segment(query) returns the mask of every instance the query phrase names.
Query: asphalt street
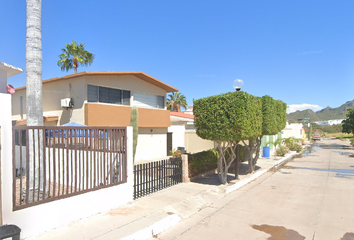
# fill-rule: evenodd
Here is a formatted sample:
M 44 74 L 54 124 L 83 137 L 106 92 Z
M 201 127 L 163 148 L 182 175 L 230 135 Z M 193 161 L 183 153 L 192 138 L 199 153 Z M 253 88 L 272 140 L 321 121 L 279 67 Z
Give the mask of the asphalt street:
M 280 240 L 284 239 L 291 240 L 303 239 L 318 240 L 354 240 L 354 157 L 349 157 L 354 153 L 354 149 L 349 147 L 349 143 L 331 139 L 326 139 L 315 143 L 311 151 L 302 158 L 296 158 L 279 169 L 267 173 L 240 189 L 230 194 L 181 222 L 167 231 L 154 237 L 161 240 L 174 239 L 237 239 L 244 240 L 263 239 Z

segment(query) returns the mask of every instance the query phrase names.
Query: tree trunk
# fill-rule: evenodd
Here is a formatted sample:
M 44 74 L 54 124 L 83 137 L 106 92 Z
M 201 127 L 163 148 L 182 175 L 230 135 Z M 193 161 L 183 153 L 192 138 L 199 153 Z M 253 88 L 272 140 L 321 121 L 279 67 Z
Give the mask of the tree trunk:
M 26 81 L 26 110 L 27 126 L 43 126 L 42 90 L 42 53 L 41 30 L 41 0 L 27 0 L 26 3 L 27 12 L 26 25 L 26 74 L 27 78 Z M 39 163 L 43 158 L 43 135 L 41 131 L 39 132 L 30 131 L 29 134 L 33 136 L 28 143 L 30 157 L 30 186 L 38 190 L 40 179 L 43 179 L 43 169 L 38 169 Z M 37 172 L 36 176 L 34 176 L 34 172 Z M 34 156 L 34 149 L 35 149 L 36 153 Z M 33 168 L 34 164 L 35 163 L 35 169 Z M 41 181 L 43 185 L 43 180 L 41 180 Z M 32 185 L 34 181 L 35 185 Z
M 234 161 L 236 157 L 235 153 L 235 149 L 238 143 L 239 142 L 218 142 L 219 155 L 218 164 L 218 175 L 220 180 L 222 184 L 227 184 L 227 178 L 228 170 L 233 161 Z M 231 154 L 230 156 L 227 160 L 225 157 L 226 152 L 229 148 L 231 152 Z
M 235 179 L 239 180 L 239 171 L 240 159 L 241 161 L 240 156 L 240 152 L 239 150 L 240 146 L 241 145 L 237 144 L 236 149 L 235 167 Z
M 78 64 L 78 60 L 75 58 L 73 58 L 73 63 L 74 71 L 75 75 L 77 72 Z
M 249 152 L 248 161 L 248 169 L 247 173 L 251 173 L 255 170 L 255 166 L 253 160 L 253 155 L 256 150 L 255 145 L 255 138 L 253 139 L 248 140 L 248 144 L 247 144 L 244 142 L 245 147 L 247 148 Z
M 259 158 L 260 154 L 261 141 L 263 137 L 263 135 L 256 138 L 256 155 L 253 159 L 253 164 L 255 167 Z
M 27 77 L 26 84 L 26 110 L 27 126 L 43 126 L 43 119 L 42 96 L 42 54 L 41 31 L 41 0 L 27 0 L 27 20 L 26 25 L 27 29 L 26 36 L 26 73 Z
M 222 184 L 226 184 L 227 182 L 227 173 L 225 176 L 225 167 L 224 169 L 225 156 L 224 156 L 227 149 L 225 151 L 224 142 L 218 142 L 219 155 L 218 164 L 218 174 L 220 181 Z

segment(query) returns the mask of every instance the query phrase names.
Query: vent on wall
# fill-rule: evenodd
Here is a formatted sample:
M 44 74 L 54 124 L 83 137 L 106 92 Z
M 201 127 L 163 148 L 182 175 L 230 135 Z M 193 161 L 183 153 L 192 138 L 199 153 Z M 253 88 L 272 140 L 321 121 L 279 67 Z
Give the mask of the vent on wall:
M 70 98 L 63 98 L 65 99 L 61 99 L 61 107 L 64 108 L 72 108 L 74 106 L 73 103 L 72 99 Z

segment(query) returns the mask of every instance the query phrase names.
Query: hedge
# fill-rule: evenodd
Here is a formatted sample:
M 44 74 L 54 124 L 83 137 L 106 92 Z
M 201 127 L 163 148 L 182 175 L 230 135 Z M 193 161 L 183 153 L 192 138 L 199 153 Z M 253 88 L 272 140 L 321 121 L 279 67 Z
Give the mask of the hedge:
M 217 168 L 217 164 L 219 156 L 219 151 L 216 149 L 211 149 L 209 150 L 208 150 L 192 154 L 188 153 L 189 178 L 206 172 Z M 240 151 L 240 161 L 244 160 L 245 156 L 245 149 L 242 145 L 238 145 L 241 146 Z M 229 149 L 226 153 L 226 157 L 228 158 L 230 154 L 230 150 Z
M 192 154 L 188 154 L 189 178 L 190 177 L 192 177 L 208 171 L 216 169 L 219 156 L 219 154 L 218 150 L 214 149 L 209 149 L 211 150 L 208 150 Z

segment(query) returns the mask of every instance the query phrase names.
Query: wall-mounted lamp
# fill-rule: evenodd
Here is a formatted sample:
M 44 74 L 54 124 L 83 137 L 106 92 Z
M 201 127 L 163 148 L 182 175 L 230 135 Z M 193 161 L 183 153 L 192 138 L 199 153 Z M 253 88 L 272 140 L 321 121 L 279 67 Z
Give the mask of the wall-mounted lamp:
M 150 129 L 151 135 L 153 133 L 153 129 Z

